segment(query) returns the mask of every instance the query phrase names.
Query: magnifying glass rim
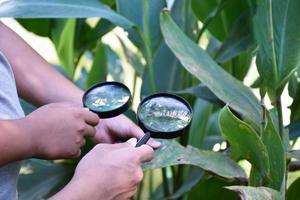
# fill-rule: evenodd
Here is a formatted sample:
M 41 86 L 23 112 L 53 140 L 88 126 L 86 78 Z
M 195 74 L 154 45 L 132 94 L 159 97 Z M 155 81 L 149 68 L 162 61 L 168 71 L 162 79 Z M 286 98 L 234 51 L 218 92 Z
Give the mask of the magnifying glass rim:
M 189 103 L 183 98 L 177 95 L 165 92 L 161 93 L 158 93 L 145 97 L 140 103 L 137 110 L 137 120 L 139 124 L 139 125 L 145 132 L 148 131 L 151 133 L 151 137 L 156 138 L 168 139 L 175 138 L 182 134 L 183 130 L 190 126 L 192 119 L 193 115 L 193 111 Z M 191 114 L 191 119 L 187 125 L 186 126 L 174 131 L 168 131 L 170 132 L 162 131 L 158 131 L 144 124 L 139 118 L 139 114 L 141 107 L 144 103 L 150 99 L 156 98 L 158 97 L 168 97 L 173 98 L 179 101 L 185 105 L 187 107 Z
M 109 118 L 117 116 L 121 114 L 127 110 L 130 106 L 131 98 L 131 93 L 128 87 L 122 83 L 114 81 L 105 81 L 107 82 L 103 82 L 95 84 L 85 91 L 85 92 L 82 98 L 82 102 L 84 107 L 89 108 L 90 112 L 91 111 L 95 113 L 101 118 Z M 86 105 L 86 99 L 89 92 L 96 88 L 101 87 L 106 85 L 110 85 L 119 86 L 126 90 L 128 92 L 129 96 L 128 101 L 121 106 L 113 110 L 109 111 L 100 111 L 93 109 L 90 108 Z

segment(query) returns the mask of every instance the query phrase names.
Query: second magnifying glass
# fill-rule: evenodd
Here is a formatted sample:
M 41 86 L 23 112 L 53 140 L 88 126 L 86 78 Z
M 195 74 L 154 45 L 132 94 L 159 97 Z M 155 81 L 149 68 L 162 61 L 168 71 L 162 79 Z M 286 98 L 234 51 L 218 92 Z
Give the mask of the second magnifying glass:
M 166 93 L 159 93 L 147 97 L 141 102 L 138 108 L 137 113 L 138 122 L 140 127 L 144 130 L 145 134 L 141 139 L 137 142 L 136 147 L 146 144 L 150 137 L 156 138 L 169 139 L 177 137 L 182 134 L 184 129 L 190 125 L 192 118 L 192 110 L 189 104 L 182 98 L 178 96 L 172 94 Z

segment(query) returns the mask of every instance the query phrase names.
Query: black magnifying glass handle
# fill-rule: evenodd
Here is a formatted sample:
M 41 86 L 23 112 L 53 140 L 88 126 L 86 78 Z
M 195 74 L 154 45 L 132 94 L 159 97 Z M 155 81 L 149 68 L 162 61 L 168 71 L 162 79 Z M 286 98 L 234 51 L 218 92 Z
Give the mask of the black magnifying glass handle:
M 147 143 L 147 142 L 150 138 L 151 135 L 150 132 L 146 132 L 142 138 L 137 142 L 135 147 L 138 147 L 142 145 Z

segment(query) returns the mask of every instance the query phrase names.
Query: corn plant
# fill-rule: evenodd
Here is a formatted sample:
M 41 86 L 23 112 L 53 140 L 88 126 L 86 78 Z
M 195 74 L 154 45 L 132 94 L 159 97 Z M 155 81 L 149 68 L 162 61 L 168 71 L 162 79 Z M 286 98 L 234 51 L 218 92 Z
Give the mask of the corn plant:
M 0 5 L 0 17 L 14 17 L 27 30 L 43 37 L 48 37 L 54 44 L 59 60 L 56 66 L 68 78 L 84 89 L 98 82 L 107 80 L 108 76 L 115 80 L 124 82 L 125 77 L 131 79 L 133 84 L 131 88 L 135 97 L 140 94 L 139 98 L 157 92 L 171 92 L 181 95 L 190 102 L 194 111 L 193 121 L 189 128 L 179 139 L 162 141 L 163 146 L 155 152 L 155 156 L 152 161 L 143 165 L 146 172 L 144 179 L 134 199 L 239 199 L 298 199 L 300 192 L 299 164 L 300 154 L 296 144 L 300 130 L 300 0 L 294 0 L 173 0 L 99 0 L 53 0 L 49 1 L 39 0 L 1 0 Z M 32 173 L 21 175 L 19 183 L 20 199 L 39 199 L 53 194 L 66 183 L 71 176 L 78 160 L 65 160 L 58 162 L 42 161 L 34 159 L 23 162 L 23 167 L 30 168 Z M 116 27 L 122 28 L 127 34 L 126 38 L 117 36 L 120 49 L 116 51 L 102 41 L 106 34 L 113 34 Z M 289 108 L 291 112 L 289 125 L 284 125 L 283 120 L 282 95 L 286 87 L 293 102 Z M 244 79 L 253 63 L 260 75 L 252 85 L 244 85 Z M 135 121 L 134 111 L 130 110 L 126 114 Z M 82 66 L 82 59 L 89 60 L 89 66 Z M 135 71 L 129 75 L 123 64 Z M 92 143 L 86 143 L 85 152 L 92 148 Z M 24 109 L 28 111 L 33 110 L 23 101 Z M 268 110 L 265 105 L 268 98 L 272 104 Z M 222 146 L 217 151 L 212 149 L 217 144 Z M 89 17 L 94 17 L 94 24 L 89 23 Z M 254 88 L 258 89 L 259 95 L 253 93 Z M 143 80 L 140 88 L 138 80 Z

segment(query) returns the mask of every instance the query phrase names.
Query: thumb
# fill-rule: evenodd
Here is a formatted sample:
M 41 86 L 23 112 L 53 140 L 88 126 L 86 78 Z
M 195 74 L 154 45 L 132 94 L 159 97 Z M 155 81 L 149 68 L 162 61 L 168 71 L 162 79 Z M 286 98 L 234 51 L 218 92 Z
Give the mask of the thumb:
M 136 138 L 132 138 L 126 141 L 126 142 L 133 146 L 134 148 L 137 142 L 137 139 Z

